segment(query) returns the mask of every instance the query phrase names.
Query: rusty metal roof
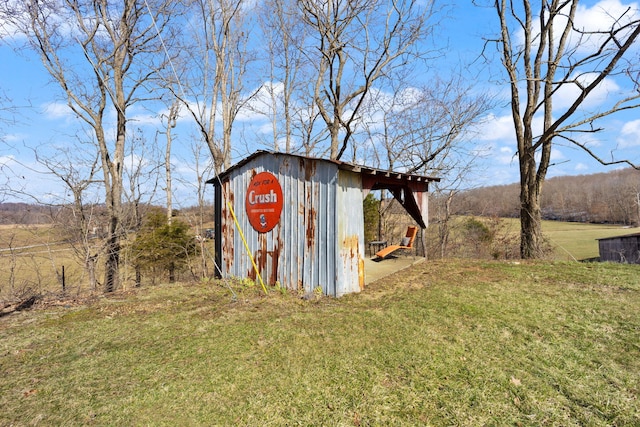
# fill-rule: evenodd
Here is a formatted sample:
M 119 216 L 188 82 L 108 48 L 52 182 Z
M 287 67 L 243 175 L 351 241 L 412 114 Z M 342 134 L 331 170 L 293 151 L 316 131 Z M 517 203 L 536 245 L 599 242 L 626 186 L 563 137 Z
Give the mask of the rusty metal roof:
M 263 155 L 281 155 L 332 163 L 337 165 L 339 169 L 346 170 L 365 175 L 375 176 L 377 181 L 383 181 L 390 184 L 392 183 L 409 182 L 420 183 L 439 182 L 440 178 L 402 172 L 389 171 L 371 167 L 345 162 L 338 160 L 333 160 L 280 152 L 276 152 L 265 150 L 259 150 L 222 172 L 216 177 L 210 179 L 205 183 L 212 184 L 218 179 L 223 179 L 234 170 L 240 168 L 250 162 L 257 157 Z

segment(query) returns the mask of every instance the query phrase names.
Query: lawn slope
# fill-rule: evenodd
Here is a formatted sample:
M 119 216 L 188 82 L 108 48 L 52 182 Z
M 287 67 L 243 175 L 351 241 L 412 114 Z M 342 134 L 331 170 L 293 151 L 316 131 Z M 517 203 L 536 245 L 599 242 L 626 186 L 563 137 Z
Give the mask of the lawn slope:
M 265 297 L 258 287 L 211 283 L 160 286 L 80 304 L 69 304 L 17 313 L 0 318 L 0 425 L 407 425 L 531 425 L 584 426 L 639 425 L 640 355 L 640 276 L 638 266 L 603 264 L 440 261 L 423 263 L 369 286 L 363 293 L 338 299 L 322 298 L 307 300 L 275 290 Z M 233 298 L 228 286 L 233 286 L 238 299 Z

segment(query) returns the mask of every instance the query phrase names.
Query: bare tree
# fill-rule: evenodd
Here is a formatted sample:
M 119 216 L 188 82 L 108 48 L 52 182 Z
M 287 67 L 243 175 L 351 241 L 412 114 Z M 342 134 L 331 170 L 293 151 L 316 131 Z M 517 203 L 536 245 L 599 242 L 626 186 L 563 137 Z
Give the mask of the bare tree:
M 141 229 L 145 215 L 149 209 L 155 196 L 160 178 L 160 171 L 162 164 L 156 146 L 147 142 L 144 132 L 137 128 L 134 132 L 130 132 L 133 141 L 128 145 L 129 149 L 124 163 L 123 182 L 123 194 L 125 203 L 121 220 L 124 232 L 137 232 Z M 135 280 L 136 286 L 141 286 L 141 272 L 135 259 L 128 258 L 124 266 L 129 266 L 132 261 L 135 271 Z M 125 255 L 129 255 L 133 252 L 129 251 Z M 125 270 L 124 278 L 128 277 Z
M 180 104 L 177 98 L 171 105 L 166 120 L 167 120 L 165 134 L 166 140 L 165 159 L 164 163 L 165 167 L 165 179 L 166 209 L 167 222 L 170 226 L 171 224 L 173 214 L 172 189 L 171 158 L 171 151 L 173 140 L 172 130 L 176 127 Z
M 72 198 L 71 203 L 67 203 L 65 194 L 60 202 L 61 210 L 56 216 L 58 225 L 65 230 L 67 240 L 71 246 L 76 257 L 80 260 L 88 277 L 90 289 L 97 290 L 96 265 L 101 248 L 97 238 L 100 234 L 100 216 L 97 211 L 96 194 L 96 187 L 100 180 L 95 177 L 99 172 L 99 161 L 97 153 L 87 153 L 77 147 L 73 149 L 65 148 L 58 150 L 59 155 L 43 157 L 36 152 L 36 160 L 47 169 L 51 175 L 55 177 L 64 184 L 65 193 L 69 194 Z
M 194 19 L 195 25 L 192 30 L 193 44 L 182 48 L 183 57 L 181 61 L 185 71 L 181 73 L 182 91 L 175 94 L 184 104 L 193 118 L 214 159 L 217 172 L 231 166 L 232 132 L 238 114 L 252 96 L 244 93 L 247 68 L 252 59 L 249 50 L 248 43 L 251 30 L 249 3 L 243 0 L 193 0 L 191 4 L 196 15 Z
M 311 54 L 317 52 L 311 59 L 317 68 L 312 90 L 321 116 L 330 136 L 330 159 L 341 159 L 355 132 L 362 106 L 369 92 L 384 79 L 393 79 L 396 71 L 407 67 L 408 63 L 418 59 L 425 53 L 417 43 L 423 41 L 432 29 L 427 23 L 433 12 L 433 5 L 431 1 L 396 0 L 389 2 L 374 0 L 339 1 L 335 0 L 320 2 L 313 0 L 302 0 L 297 3 L 302 10 L 305 23 L 312 28 L 315 45 L 306 50 Z
M 264 3 L 259 15 L 259 22 L 265 37 L 267 70 L 270 82 L 263 84 L 264 96 L 259 97 L 261 102 L 257 106 L 258 111 L 264 114 L 270 119 L 272 131 L 270 144 L 277 151 L 292 152 L 292 147 L 293 97 L 296 92 L 296 88 L 300 85 L 299 77 L 303 70 L 304 57 L 300 48 L 303 28 L 294 0 L 271 0 Z
M 477 153 L 470 149 L 469 141 L 475 136 L 473 130 L 492 106 L 492 100 L 484 94 L 475 94 L 460 75 L 452 74 L 447 80 L 434 77 L 428 87 L 416 87 L 405 81 L 392 82 L 389 92 L 375 92 L 378 96 L 371 96 L 363 109 L 363 125 L 366 129 L 368 144 L 354 145 L 353 158 L 365 156 L 376 166 L 393 170 L 400 168 L 409 172 L 444 177 L 440 183 L 435 184 L 437 207 L 431 211 L 436 214 L 440 233 L 441 253 L 445 253 L 449 236 L 449 221 L 451 217 L 451 204 L 454 197 L 476 168 Z M 384 202 L 386 194 L 382 192 L 382 217 L 391 204 Z
M 199 240 L 200 250 L 200 264 L 202 277 L 209 277 L 210 260 L 214 258 L 210 250 L 210 244 L 207 243 L 210 236 L 206 235 L 205 222 L 211 221 L 211 209 L 206 209 L 209 207 L 206 202 L 205 191 L 206 187 L 204 178 L 214 172 L 214 164 L 207 156 L 203 154 L 203 147 L 195 141 L 191 146 L 193 156 L 193 162 L 191 163 L 194 169 L 196 180 L 195 184 L 191 182 L 187 184 L 194 185 L 197 196 L 197 214 L 191 225 L 195 225 L 196 229 L 201 237 Z
M 76 116 L 93 131 L 100 158 L 108 220 L 106 247 L 104 288 L 108 292 L 118 288 L 122 226 L 123 165 L 129 108 L 149 95 L 146 85 L 161 66 L 156 60 L 165 58 L 160 53 L 159 33 L 167 29 L 170 16 L 176 13 L 177 3 L 167 0 L 148 1 L 130 0 L 111 2 L 107 0 L 64 0 L 60 2 L 44 2 L 37 0 L 21 0 L 3 4 L 1 13 L 26 35 L 30 47 L 39 53 L 44 67 L 62 90 L 68 105 Z M 112 109 L 115 114 L 115 133 L 111 135 L 109 129 L 112 125 L 108 116 Z
M 436 76 L 432 78 L 428 86 L 418 87 L 405 82 L 392 82 L 390 92 L 379 92 L 375 98 L 371 96 L 363 109 L 362 120 L 369 143 L 369 149 L 374 152 L 372 156 L 376 165 L 393 170 L 395 166 L 402 167 L 411 173 L 446 175 L 449 171 L 460 166 L 460 157 L 471 158 L 477 157 L 477 153 L 470 151 L 468 142 L 475 136 L 474 128 L 483 121 L 486 113 L 493 105 L 492 99 L 484 93 L 476 94 L 461 75 L 453 75 L 445 80 Z M 366 145 L 354 150 L 353 158 L 366 150 Z
M 638 107 L 640 92 L 636 83 L 634 89 L 621 94 L 609 92 L 606 105 L 596 111 L 587 109 L 585 100 L 609 79 L 637 77 L 639 62 L 629 62 L 637 58 L 628 58 L 632 47 L 640 35 L 640 23 L 637 12 L 629 8 L 620 12 L 613 10 L 604 11 L 599 28 L 583 28 L 577 20 L 578 0 L 540 2 L 534 4 L 529 0 L 518 3 L 496 0 L 494 6 L 500 25 L 500 36 L 496 44 L 500 52 L 511 93 L 511 110 L 516 136 L 520 177 L 521 258 L 536 258 L 542 256 L 543 238 L 541 228 L 541 195 L 551 158 L 551 150 L 557 140 L 567 142 L 585 151 L 602 164 L 631 163 L 627 160 L 615 158 L 608 160 L 598 156 L 581 137 L 603 130 L 595 124 L 601 119 L 621 111 Z M 537 133 L 538 118 L 542 121 L 541 131 Z M 513 39 L 521 34 L 522 40 Z
M 5 127 L 13 122 L 15 113 L 11 99 L 5 95 L 3 88 L 0 88 L 0 143 L 3 147 L 0 151 L 0 157 L 4 154 L 5 149 L 8 147 L 6 140 Z M 10 168 L 4 161 L 0 161 L 0 202 L 11 192 L 11 188 L 8 176 L 12 175 Z

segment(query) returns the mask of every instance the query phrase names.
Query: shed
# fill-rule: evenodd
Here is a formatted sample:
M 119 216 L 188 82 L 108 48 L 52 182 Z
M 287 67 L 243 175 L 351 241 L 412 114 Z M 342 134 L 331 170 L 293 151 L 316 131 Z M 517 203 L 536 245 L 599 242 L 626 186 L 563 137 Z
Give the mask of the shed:
M 283 153 L 258 151 L 206 182 L 214 185 L 214 230 L 216 270 L 219 277 L 247 277 L 257 280 L 256 268 L 265 283 L 308 293 L 320 288 L 325 295 L 338 296 L 362 290 L 364 286 L 364 228 L 363 199 L 370 190 L 388 189 L 407 211 L 421 228 L 428 226 L 428 185 L 439 178 L 396 172 L 390 172 L 344 162 Z M 245 248 L 245 242 L 255 262 L 255 266 Z
M 631 234 L 598 239 L 600 261 L 606 261 L 624 263 L 640 264 L 640 233 Z

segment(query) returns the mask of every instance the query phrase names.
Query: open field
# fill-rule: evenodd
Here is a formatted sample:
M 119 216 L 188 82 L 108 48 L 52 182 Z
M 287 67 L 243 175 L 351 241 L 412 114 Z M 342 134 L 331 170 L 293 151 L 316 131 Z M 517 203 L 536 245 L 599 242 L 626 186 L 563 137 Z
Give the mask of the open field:
M 64 238 L 56 228 L 44 225 L 30 226 L 0 226 L 0 302 L 22 295 L 37 293 L 60 292 L 62 270 L 64 266 L 66 294 L 77 295 L 94 290 L 88 288 L 88 280 L 79 258 L 74 252 L 71 245 L 63 242 Z M 598 247 L 597 238 L 640 232 L 640 228 L 629 228 L 613 225 L 607 225 L 543 221 L 543 230 L 555 250 L 552 259 L 560 261 L 583 260 L 598 257 Z M 126 253 L 122 259 L 124 263 L 122 285 L 125 289 L 133 286 L 133 269 L 127 265 Z M 505 229 L 511 234 L 516 242 L 519 224 L 518 219 L 501 219 Z M 102 261 L 98 260 L 98 279 L 102 277 Z M 462 230 L 461 225 L 466 217 L 460 217 L 454 223 Z M 213 251 L 213 242 L 208 242 L 207 247 L 209 251 Z M 435 226 L 429 228 L 428 233 L 435 233 Z M 123 244 L 125 248 L 129 241 L 125 240 Z M 470 244 L 462 239 L 463 244 Z M 434 236 L 427 238 L 438 239 Z M 205 226 L 212 227 L 212 223 Z
M 563 260 L 582 260 L 595 258 L 599 256 L 598 249 L 598 243 L 596 239 L 636 233 L 640 232 L 640 228 L 635 228 L 625 227 L 618 225 L 596 224 L 587 224 L 571 222 L 547 221 L 543 221 L 543 231 L 548 238 L 555 249 L 556 259 Z
M 542 221 L 544 235 L 551 245 L 553 252 L 549 258 L 558 261 L 575 261 L 590 260 L 599 257 L 598 243 L 597 239 L 640 232 L 640 228 L 632 228 L 619 225 L 601 224 L 593 224 L 573 222 L 549 221 Z M 512 248 L 514 254 L 519 254 L 519 244 L 520 222 L 518 218 L 500 218 L 498 232 L 504 240 L 512 242 L 516 247 Z M 465 238 L 465 222 L 472 217 L 460 216 L 452 218 L 451 227 L 453 236 L 451 240 L 457 240 L 458 244 L 472 247 L 474 243 Z M 437 241 L 437 224 L 432 224 L 427 232 L 432 240 Z M 493 218 L 475 217 L 490 227 L 496 227 Z
M 87 274 L 83 266 L 81 241 L 74 245 L 65 240 L 64 230 L 50 225 L 20 225 L 16 226 L 0 225 L 0 303 L 6 300 L 18 298 L 24 295 L 58 293 L 62 292 L 62 274 L 64 270 L 65 286 L 65 293 L 70 296 L 84 294 L 95 291 L 89 288 Z M 127 288 L 134 286 L 135 275 L 133 267 L 128 261 L 126 249 L 135 236 L 129 235 L 122 242 L 121 262 L 123 266 L 122 271 L 122 287 Z M 100 253 L 102 241 L 98 239 L 90 239 L 89 243 L 93 245 L 91 253 Z M 96 266 L 97 279 L 102 281 L 103 271 L 103 262 L 100 257 Z M 213 250 L 213 242 L 204 243 L 207 250 Z
M 566 262 L 490 262 L 449 260 L 423 263 L 373 284 L 362 293 L 337 299 L 323 298 L 303 300 L 299 296 L 275 290 L 265 297 L 259 287 L 217 282 L 149 287 L 83 302 L 41 308 L 0 317 L 0 425 L 404 425 L 640 426 L 640 273 L 639 266 Z

